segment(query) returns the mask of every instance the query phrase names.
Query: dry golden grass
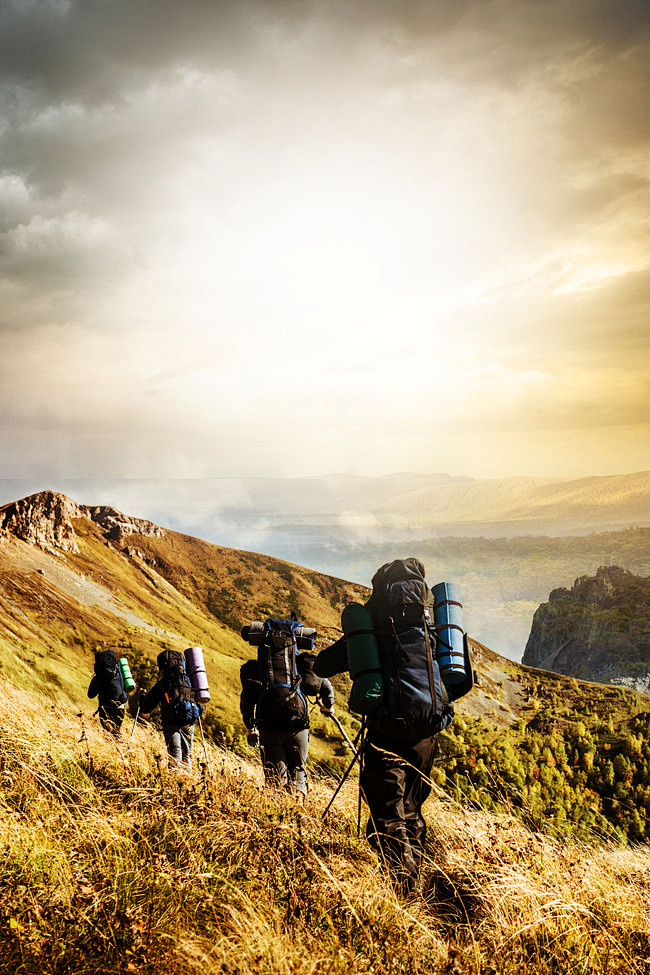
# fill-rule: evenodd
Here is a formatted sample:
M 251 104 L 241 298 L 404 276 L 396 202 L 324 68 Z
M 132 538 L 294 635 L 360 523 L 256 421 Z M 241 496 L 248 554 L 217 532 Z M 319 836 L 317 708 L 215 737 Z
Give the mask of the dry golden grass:
M 193 747 L 197 771 L 192 778 L 168 771 L 161 739 L 153 729 L 138 727 L 133 741 L 115 741 L 65 703 L 54 704 L 5 683 L 0 684 L 0 813 L 3 865 L 0 871 L 0 973 L 98 973 L 121 972 L 298 975 L 358 973 L 500 973 L 601 973 L 607 975 L 650 972 L 650 853 L 645 849 L 592 847 L 531 833 L 518 820 L 463 809 L 437 791 L 426 806 L 430 830 L 422 893 L 403 902 L 394 892 L 374 854 L 357 835 L 355 785 L 342 791 L 327 822 L 321 816 L 333 789 L 331 781 L 315 780 L 304 808 L 288 796 L 263 790 L 258 767 L 208 745 L 210 769 L 205 768 L 200 736 Z

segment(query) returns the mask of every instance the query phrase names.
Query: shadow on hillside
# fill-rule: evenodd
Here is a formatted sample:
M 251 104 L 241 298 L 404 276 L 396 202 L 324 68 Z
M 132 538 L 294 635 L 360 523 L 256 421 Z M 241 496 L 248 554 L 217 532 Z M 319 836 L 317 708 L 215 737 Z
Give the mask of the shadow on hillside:
M 430 874 L 423 881 L 421 892 L 422 897 L 443 928 L 456 930 L 459 925 L 473 926 L 484 911 L 481 900 L 474 891 L 462 884 L 455 884 L 452 878 L 440 870 L 434 867 Z

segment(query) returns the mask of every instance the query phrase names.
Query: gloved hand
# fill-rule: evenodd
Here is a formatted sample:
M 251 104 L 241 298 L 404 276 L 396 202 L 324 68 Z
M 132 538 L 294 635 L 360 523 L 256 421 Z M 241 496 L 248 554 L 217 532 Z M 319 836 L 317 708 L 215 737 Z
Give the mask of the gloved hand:
M 334 706 L 329 707 L 329 708 L 321 704 L 320 706 L 320 710 L 322 714 L 327 715 L 334 716 Z
M 248 745 L 254 748 L 258 748 L 260 744 L 259 732 L 258 732 L 257 728 L 253 728 L 248 731 L 247 737 L 247 741 Z

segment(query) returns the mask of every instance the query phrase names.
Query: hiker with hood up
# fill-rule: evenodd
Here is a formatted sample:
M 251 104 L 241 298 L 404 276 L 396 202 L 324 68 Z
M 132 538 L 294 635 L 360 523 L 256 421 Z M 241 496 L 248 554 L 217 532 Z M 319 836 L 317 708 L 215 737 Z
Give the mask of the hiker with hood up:
M 307 792 L 307 767 L 310 722 L 307 696 L 316 698 L 323 714 L 334 716 L 334 691 L 329 680 L 318 677 L 313 670 L 314 654 L 298 652 L 295 634 L 296 621 L 270 619 L 265 622 L 257 657 L 243 664 L 240 671 L 242 688 L 240 703 L 242 719 L 248 731 L 247 740 L 252 747 L 260 747 L 266 786 L 285 789 L 303 802 Z M 250 642 L 250 627 L 243 627 L 242 636 Z
M 329 677 L 349 670 L 348 641 L 357 636 L 370 634 L 376 655 L 374 664 L 382 689 L 375 703 L 364 711 L 365 739 L 361 739 L 360 789 L 370 810 L 366 833 L 370 844 L 379 852 L 401 892 L 408 893 L 418 889 L 426 837 L 426 824 L 422 814 L 422 807 L 432 788 L 430 776 L 437 749 L 436 735 L 452 722 L 454 714 L 450 693 L 443 684 L 436 654 L 436 632 L 430 610 L 434 601 L 425 580 L 424 566 L 415 557 L 384 564 L 372 578 L 373 591 L 365 607 L 355 607 L 363 612 L 368 626 L 342 637 L 317 656 L 314 669 L 318 675 Z M 452 691 L 454 699 L 468 692 L 474 682 L 467 650 L 467 678 Z M 372 670 L 360 670 L 354 678 L 372 674 Z
M 163 734 L 169 755 L 171 768 L 192 770 L 191 753 L 195 724 L 204 711 L 204 706 L 196 703 L 194 691 L 189 677 L 186 672 L 183 654 L 177 651 L 165 650 L 158 655 L 157 660 L 159 669 L 158 680 L 148 692 L 138 689 L 137 694 L 133 696 L 133 705 L 143 717 L 147 717 L 156 707 L 160 706 L 160 711 Z
M 125 688 L 123 675 L 113 649 L 105 649 L 95 652 L 94 673 L 89 685 L 87 694 L 89 699 L 98 698 L 98 711 L 100 722 L 105 730 L 117 737 L 121 734 L 121 728 L 124 718 L 124 707 L 128 696 Z

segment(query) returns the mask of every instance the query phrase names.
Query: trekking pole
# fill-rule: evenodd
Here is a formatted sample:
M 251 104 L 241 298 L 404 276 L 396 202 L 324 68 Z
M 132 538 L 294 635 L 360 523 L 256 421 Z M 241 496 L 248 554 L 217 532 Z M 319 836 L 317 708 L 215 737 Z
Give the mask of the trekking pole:
M 360 752 L 355 749 L 355 753 L 349 765 L 340 781 L 323 814 L 322 818 L 325 818 L 344 783 L 346 780 L 359 756 Z M 361 731 L 356 740 L 360 739 Z
M 338 718 L 332 712 L 327 715 L 333 720 L 341 734 L 344 740 L 353 751 L 355 751 L 354 745 L 347 734 L 342 724 Z
M 203 730 L 200 714 L 198 719 L 199 723 L 204 750 L 206 763 L 206 767 L 210 770 L 210 766 L 208 756 L 206 743 Z
M 133 738 L 140 711 L 140 706 L 138 703 L 138 705 L 131 733 L 129 741 Z
M 365 724 L 366 718 L 365 713 L 362 718 L 361 736 L 359 748 L 359 782 L 358 805 L 357 834 L 357 838 L 360 838 L 361 820 L 362 792 L 362 787 L 361 782 L 364 765 L 364 754 L 365 734 L 366 728 Z

